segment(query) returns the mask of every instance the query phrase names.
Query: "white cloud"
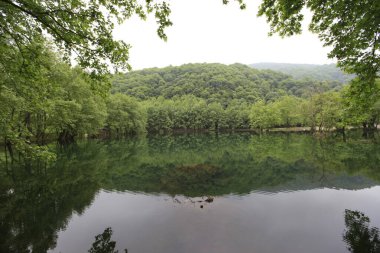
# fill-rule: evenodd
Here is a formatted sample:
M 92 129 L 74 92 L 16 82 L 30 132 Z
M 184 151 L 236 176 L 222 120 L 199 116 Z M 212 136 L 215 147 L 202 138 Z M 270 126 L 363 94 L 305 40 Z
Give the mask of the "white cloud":
M 228 64 L 237 62 L 241 63 L 270 62 L 305 63 L 322 64 L 333 62 L 327 58 L 328 48 L 323 48 L 317 36 L 304 29 L 303 34 L 283 39 L 277 36 L 268 37 L 269 26 L 263 18 L 256 18 L 258 2 L 247 1 L 247 10 L 240 10 L 237 4 L 232 3 L 226 6 L 222 4 L 222 0 L 180 0 L 170 2 L 171 4 L 173 26 L 167 29 L 168 41 L 164 43 L 156 34 L 157 24 L 152 16 L 146 21 L 140 20 L 136 17 L 132 18 L 122 25 L 117 27 L 114 32 L 115 38 L 123 40 L 132 45 L 130 53 L 130 62 L 134 70 L 150 67 L 161 67 L 171 65 L 179 65 L 187 63 L 204 62 L 216 62 Z M 310 14 L 306 12 L 306 16 L 310 19 Z M 306 21 L 304 28 L 307 28 Z

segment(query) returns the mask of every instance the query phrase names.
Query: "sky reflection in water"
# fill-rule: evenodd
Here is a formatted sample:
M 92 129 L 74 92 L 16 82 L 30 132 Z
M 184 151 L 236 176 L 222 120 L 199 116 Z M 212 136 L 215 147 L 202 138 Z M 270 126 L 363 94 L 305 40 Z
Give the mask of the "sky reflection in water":
M 111 142 L 89 141 L 61 151 L 57 166 L 44 172 L 36 168 L 26 176 L 22 168 L 15 168 L 13 176 L 3 175 L 0 182 L 2 194 L 1 216 L 4 239 L 0 240 L 1 250 L 31 247 L 37 252 L 74 252 L 87 252 L 98 234 L 112 226 L 113 238 L 120 253 L 125 247 L 130 252 L 318 252 L 349 252 L 348 231 L 354 231 L 347 224 L 347 215 L 355 216 L 346 210 L 359 211 L 370 218 L 369 227 L 380 227 L 380 170 L 380 148 L 376 142 L 351 138 L 346 143 L 337 138 L 319 139 L 300 134 L 259 136 L 244 134 L 229 135 L 197 135 L 166 137 L 153 137 L 131 141 Z M 359 252 L 360 248 L 351 247 L 351 252 Z M 363 228 L 352 233 L 364 233 Z M 10 189 L 15 192 L 6 194 Z

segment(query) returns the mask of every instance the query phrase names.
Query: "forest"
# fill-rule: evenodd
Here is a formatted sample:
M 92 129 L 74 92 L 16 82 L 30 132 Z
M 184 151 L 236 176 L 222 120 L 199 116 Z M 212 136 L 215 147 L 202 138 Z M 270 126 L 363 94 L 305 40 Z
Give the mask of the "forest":
M 322 131 L 336 129 L 343 130 L 347 127 L 363 126 L 367 129 L 374 129 L 378 123 L 380 114 L 379 82 L 367 92 L 364 100 L 355 96 L 358 92 L 362 92 L 359 79 L 355 79 L 348 85 L 337 80 L 327 81 L 308 79 L 296 79 L 288 75 L 268 70 L 257 70 L 241 64 L 226 65 L 218 64 L 188 64 L 177 67 L 155 68 L 132 72 L 115 76 L 111 91 L 114 95 L 121 93 L 135 98 L 145 110 L 147 115 L 146 131 L 150 132 L 169 131 L 182 129 L 193 130 L 222 130 L 255 129 L 261 131 L 272 128 L 283 127 L 310 127 L 311 132 L 317 130 Z
M 114 21 L 121 23 L 135 14 L 143 20 L 150 14 L 156 18 L 158 37 L 166 41 L 165 28 L 171 26 L 170 7 L 166 2 L 156 3 L 145 1 L 138 3 L 127 1 L 68 1 L 57 6 L 55 1 L 2 1 L 0 10 L 3 16 L 0 20 L 0 106 L 0 138 L 6 152 L 12 159 L 17 155 L 34 160 L 55 160 L 55 155 L 44 145 L 55 140 L 64 145 L 83 137 L 120 137 L 149 132 L 244 130 L 264 131 L 272 128 L 285 127 L 304 127 L 314 131 L 344 130 L 348 127 L 362 127 L 365 132 L 372 132 L 377 128 L 380 113 L 379 88 L 378 23 L 376 17 L 378 6 L 370 3 L 364 8 L 352 2 L 351 12 L 364 12 L 359 15 L 341 15 L 340 6 L 330 6 L 335 10 L 328 15 L 313 0 L 308 5 L 315 17 L 310 24 L 310 30 L 319 35 L 323 45 L 335 44 L 328 57 L 337 59 L 338 68 L 352 75 L 347 76 L 334 67 L 322 67 L 318 71 L 303 67 L 299 76 L 290 71 L 283 73 L 267 70 L 260 70 L 241 64 L 188 64 L 181 66 L 130 71 L 129 58 L 130 45 L 113 38 Z M 282 36 L 290 36 L 301 32 L 300 24 L 302 15 L 298 13 L 306 3 L 301 3 L 286 15 L 281 15 L 290 7 L 264 0 L 258 10 L 258 16 L 266 16 L 270 29 L 269 35 L 276 33 Z M 347 21 L 337 24 L 332 22 L 337 16 Z M 347 31 L 347 37 L 341 37 L 336 31 Z M 237 0 L 241 9 L 245 9 L 245 2 Z M 366 34 L 357 34 L 364 29 Z
M 307 79 L 297 79 L 285 74 L 269 70 L 258 70 L 242 64 L 225 65 L 221 64 L 187 64 L 182 66 L 148 69 L 113 75 L 108 83 L 102 80 L 94 80 L 79 68 L 70 66 L 59 58 L 57 53 L 44 41 L 40 39 L 24 47 L 23 55 L 15 50 L 10 50 L 1 55 L 1 61 L 9 63 L 1 69 L 2 74 L 0 98 L 1 108 L 0 134 L 11 159 L 16 151 L 31 159 L 54 159 L 54 155 L 43 145 L 55 140 L 62 144 L 70 143 L 81 137 L 123 137 L 144 133 L 169 133 L 173 131 L 199 131 L 252 130 L 261 132 L 272 128 L 285 127 L 306 127 L 312 131 L 343 130 L 347 127 L 363 127 L 366 131 L 374 130 L 377 126 L 380 117 L 380 83 L 377 79 L 375 86 L 362 86 L 359 79 L 353 79 L 348 85 L 338 81 L 323 81 Z

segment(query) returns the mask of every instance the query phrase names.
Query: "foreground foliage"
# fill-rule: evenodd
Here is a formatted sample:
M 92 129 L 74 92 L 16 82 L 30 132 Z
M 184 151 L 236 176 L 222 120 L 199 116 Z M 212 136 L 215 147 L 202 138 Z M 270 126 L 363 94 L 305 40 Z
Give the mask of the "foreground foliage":
M 270 0 L 264 0 L 259 9 L 258 15 L 266 17 L 271 29 L 270 34 L 277 33 L 282 36 L 289 36 L 301 33 L 301 23 L 304 17 L 302 11 L 304 7 L 308 8 L 312 14 L 312 19 L 309 26 L 310 30 L 318 35 L 324 46 L 330 46 L 332 49 L 328 55 L 331 58 L 337 59 L 339 67 L 348 72 L 358 75 L 360 79 L 366 82 L 362 85 L 371 85 L 378 76 L 380 69 L 380 13 L 380 5 L 379 1 L 337 0 L 298 0 L 292 1 Z
M 37 36 L 50 37 L 56 46 L 61 49 L 66 60 L 75 57 L 79 65 L 90 72 L 92 77 L 100 78 L 105 74 L 109 73 L 109 63 L 117 70 L 130 68 L 128 63 L 130 46 L 122 41 L 115 40 L 112 33 L 116 23 L 121 23 L 135 14 L 145 20 L 148 14 L 154 14 L 158 24 L 157 34 L 161 39 L 166 39 L 164 29 L 172 24 L 168 17 L 170 12 L 167 2 L 126 0 L 121 1 L 101 0 L 86 1 L 82 0 L 67 0 L 63 1 L 47 0 L 2 0 L 0 4 L 0 34 L 8 40 L 7 48 L 15 48 L 23 52 L 22 46 L 31 42 Z

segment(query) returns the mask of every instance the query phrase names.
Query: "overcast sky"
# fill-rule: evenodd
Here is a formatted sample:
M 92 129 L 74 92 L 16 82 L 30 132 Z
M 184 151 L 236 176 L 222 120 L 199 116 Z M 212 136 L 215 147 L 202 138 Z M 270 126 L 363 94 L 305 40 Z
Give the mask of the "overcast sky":
M 256 17 L 259 0 L 246 0 L 247 10 L 240 10 L 236 3 L 231 3 L 227 6 L 222 4 L 222 0 L 177 0 L 170 2 L 173 26 L 167 29 L 168 41 L 164 42 L 157 36 L 156 31 L 157 26 L 153 17 L 144 22 L 135 17 L 115 29 L 114 34 L 115 38 L 124 40 L 133 46 L 130 52 L 130 62 L 134 70 L 151 67 L 162 67 L 170 65 L 179 65 L 187 63 L 214 62 L 227 64 L 238 63 L 276 62 L 322 64 L 334 62 L 327 58 L 328 48 L 324 48 L 316 35 L 304 29 L 303 34 L 283 39 L 278 36 L 268 37 L 269 26 L 263 17 Z M 304 27 L 307 28 L 308 23 L 305 19 Z M 306 19 L 311 18 L 308 14 Z

